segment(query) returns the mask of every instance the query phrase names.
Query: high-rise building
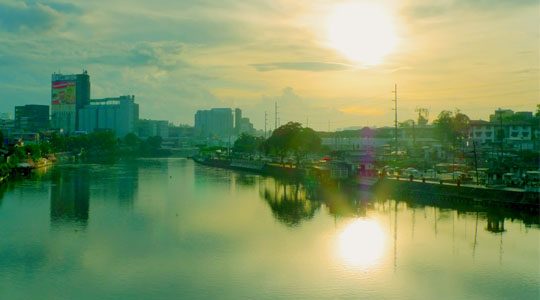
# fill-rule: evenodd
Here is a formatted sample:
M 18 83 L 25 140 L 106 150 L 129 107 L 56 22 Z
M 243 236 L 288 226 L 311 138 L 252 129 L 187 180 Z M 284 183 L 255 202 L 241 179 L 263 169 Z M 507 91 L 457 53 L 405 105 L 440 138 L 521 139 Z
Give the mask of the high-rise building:
M 92 132 L 102 130 L 110 130 L 115 132 L 118 137 L 123 137 L 129 133 L 137 133 L 137 124 L 139 117 L 139 106 L 134 102 L 135 96 L 130 95 L 114 98 L 92 99 L 89 104 L 79 110 L 79 117 L 78 130 L 81 131 Z
M 155 136 L 159 136 L 164 139 L 169 138 L 169 125 L 168 121 L 164 120 L 152 120 L 142 119 L 144 120 L 139 120 L 138 125 L 138 135 L 142 138 L 146 138 Z
M 242 111 L 240 108 L 236 108 L 235 111 L 234 118 L 235 116 L 235 123 L 234 128 L 235 126 L 235 132 L 238 134 L 242 133 L 240 132 L 242 120 Z
M 51 85 L 51 122 L 53 128 L 65 133 L 70 133 L 78 130 L 79 120 L 79 110 L 91 103 L 90 102 L 90 78 L 86 70 L 81 74 L 64 75 L 56 73 L 52 74 Z
M 44 130 L 50 128 L 49 115 L 49 105 L 26 105 L 24 106 L 15 106 L 15 128 L 20 129 L 35 131 Z
M 210 110 L 199 110 L 195 115 L 195 132 L 200 135 L 205 136 L 214 136 L 223 138 L 230 135 L 234 133 L 233 122 L 233 116 L 231 108 L 213 108 Z
M 246 118 L 242 117 L 242 110 L 236 107 L 235 112 L 235 133 L 239 135 L 243 133 L 254 134 L 255 130 L 253 124 L 251 123 L 249 118 Z

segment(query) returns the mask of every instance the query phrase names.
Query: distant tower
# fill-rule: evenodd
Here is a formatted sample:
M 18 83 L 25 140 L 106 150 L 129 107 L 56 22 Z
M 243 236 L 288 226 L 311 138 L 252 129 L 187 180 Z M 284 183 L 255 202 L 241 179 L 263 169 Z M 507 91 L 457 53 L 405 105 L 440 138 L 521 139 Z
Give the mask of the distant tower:
M 74 74 L 66 75 L 54 73 L 51 78 L 51 119 L 52 127 L 65 133 L 70 133 L 78 130 L 79 118 L 79 110 L 90 104 L 90 78 L 86 70 L 81 74 Z
M 235 110 L 235 116 L 234 114 L 235 122 L 235 131 L 238 135 L 240 133 L 241 127 L 242 117 L 242 113 L 241 109 L 237 108 Z

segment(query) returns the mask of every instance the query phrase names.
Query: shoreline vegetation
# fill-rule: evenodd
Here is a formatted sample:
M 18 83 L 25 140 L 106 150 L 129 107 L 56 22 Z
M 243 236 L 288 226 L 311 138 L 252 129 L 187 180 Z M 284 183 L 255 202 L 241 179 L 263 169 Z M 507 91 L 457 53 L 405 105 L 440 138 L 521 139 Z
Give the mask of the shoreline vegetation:
M 122 139 L 117 138 L 113 132 L 109 131 L 102 131 L 93 133 L 68 136 L 62 136 L 54 133 L 50 138 L 37 144 L 31 144 L 25 145 L 19 141 L 15 141 L 10 144 L 4 145 L 0 147 L 0 183 L 11 177 L 26 176 L 30 174 L 34 169 L 38 169 L 49 166 L 57 161 L 72 160 L 88 160 L 102 162 L 107 162 L 114 161 L 120 158 L 157 157 L 167 157 L 172 154 L 169 150 L 161 148 L 162 138 L 158 136 L 141 139 L 134 134 L 128 134 Z M 4 138 L 0 136 L 0 141 Z

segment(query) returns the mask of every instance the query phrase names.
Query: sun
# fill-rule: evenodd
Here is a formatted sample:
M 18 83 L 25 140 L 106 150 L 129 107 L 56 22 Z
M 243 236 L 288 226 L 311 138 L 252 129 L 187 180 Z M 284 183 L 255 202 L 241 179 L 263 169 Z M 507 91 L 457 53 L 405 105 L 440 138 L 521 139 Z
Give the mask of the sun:
M 380 64 L 383 57 L 391 52 L 397 44 L 397 39 L 392 21 L 388 13 L 378 6 L 359 3 L 349 3 L 337 6 L 329 16 L 327 22 L 328 45 L 344 54 L 350 60 L 365 65 L 375 65 Z

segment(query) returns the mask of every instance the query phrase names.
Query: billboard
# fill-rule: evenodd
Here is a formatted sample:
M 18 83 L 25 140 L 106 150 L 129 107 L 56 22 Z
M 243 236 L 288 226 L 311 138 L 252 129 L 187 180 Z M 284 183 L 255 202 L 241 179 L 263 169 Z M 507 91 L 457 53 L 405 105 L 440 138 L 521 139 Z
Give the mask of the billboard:
M 76 104 L 76 81 L 53 81 L 52 84 L 52 105 L 61 104 Z

